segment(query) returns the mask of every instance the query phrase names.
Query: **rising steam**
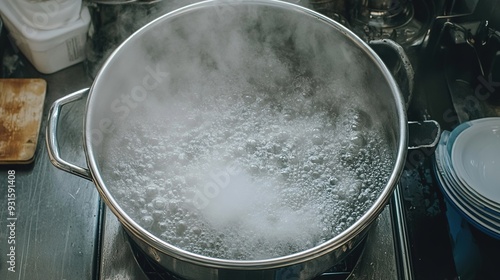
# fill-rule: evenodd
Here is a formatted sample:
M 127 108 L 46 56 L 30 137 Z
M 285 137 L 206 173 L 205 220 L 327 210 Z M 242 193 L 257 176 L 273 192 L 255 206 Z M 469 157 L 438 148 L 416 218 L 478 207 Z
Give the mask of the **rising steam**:
M 109 132 L 100 131 L 103 141 L 94 146 L 102 155 L 99 160 L 105 183 L 122 208 L 143 227 L 168 242 L 191 252 L 226 259 L 264 259 L 295 253 L 323 243 L 345 230 L 364 214 L 384 187 L 392 169 L 392 153 L 382 124 L 373 120 L 386 115 L 380 95 L 371 94 L 373 90 L 388 91 L 370 59 L 335 26 L 295 8 L 282 9 L 276 4 L 259 5 L 246 1 L 217 1 L 188 9 L 154 23 L 131 38 L 116 55 L 96 82 L 95 87 L 109 95 L 106 102 L 94 102 L 97 109 L 90 122 L 98 126 L 106 117 L 114 128 Z

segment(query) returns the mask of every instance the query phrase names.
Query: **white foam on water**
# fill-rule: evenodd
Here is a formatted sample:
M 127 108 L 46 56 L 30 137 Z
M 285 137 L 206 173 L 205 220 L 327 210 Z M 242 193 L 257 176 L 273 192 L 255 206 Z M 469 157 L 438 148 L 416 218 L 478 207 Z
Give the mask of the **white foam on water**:
M 230 91 L 202 97 L 203 102 L 191 102 L 193 97 L 176 98 L 176 103 L 164 106 L 162 110 L 171 112 L 162 114 L 136 114 L 105 141 L 107 146 L 103 170 L 106 185 L 123 209 L 142 226 L 167 242 L 189 251 L 213 257 L 229 259 L 262 259 L 286 255 L 313 247 L 335 236 L 347 228 L 369 208 L 384 186 L 392 168 L 391 154 L 379 130 L 367 113 L 339 106 L 328 110 L 314 109 L 314 99 L 298 91 L 282 96 L 279 101 L 269 99 L 269 94 L 247 90 L 232 95 Z

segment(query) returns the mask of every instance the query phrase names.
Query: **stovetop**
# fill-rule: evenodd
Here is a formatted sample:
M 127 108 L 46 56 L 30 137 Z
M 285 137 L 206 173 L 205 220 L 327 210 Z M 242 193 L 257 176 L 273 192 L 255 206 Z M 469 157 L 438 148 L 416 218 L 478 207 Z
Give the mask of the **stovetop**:
M 25 166 L 0 166 L 0 220 L 3 225 L 7 220 L 6 185 L 9 171 L 15 171 L 16 205 L 15 244 L 6 243 L 7 229 L 3 227 L 0 237 L 0 279 L 147 279 L 137 262 L 127 237 L 112 214 L 103 206 L 93 183 L 53 168 L 48 158 L 45 146 L 45 131 L 42 129 L 33 164 Z M 407 163 L 398 188 L 402 212 L 398 214 L 393 203 L 384 211 L 370 232 L 359 261 L 362 265 L 339 269 L 318 279 L 347 279 L 346 270 L 354 270 L 349 279 L 450 279 L 499 279 L 500 274 L 498 270 L 500 242 L 487 236 L 463 221 L 460 228 L 453 228 L 448 221 L 458 217 L 447 205 L 438 187 L 431 168 L 433 149 L 409 151 Z M 416 67 L 414 99 L 408 111 L 409 119 L 436 119 L 443 129 L 450 130 L 461 122 L 480 117 L 499 115 L 500 111 L 495 100 L 499 91 L 498 83 L 492 83 L 491 98 L 470 99 L 482 77 L 488 80 L 479 69 L 474 51 L 460 41 L 459 34 L 450 35 L 446 22 L 473 26 L 478 19 L 462 10 L 444 14 L 433 22 L 432 30 L 438 30 L 424 42 L 424 48 L 411 48 L 407 50 Z M 42 124 L 43 129 L 49 107 L 58 98 L 90 85 L 93 81 L 87 74 L 88 67 L 82 63 L 51 75 L 43 75 L 34 70 L 27 60 L 11 46 L 3 48 L 2 77 L 30 78 L 41 77 L 49 82 Z M 84 166 L 85 160 L 81 138 L 83 110 L 86 102 L 82 100 L 63 108 L 59 135 L 62 155 L 70 161 Z M 496 43 L 490 42 L 483 46 L 478 46 L 485 72 L 491 72 L 493 58 L 486 54 L 495 54 Z M 478 5 L 484 11 L 500 11 L 500 6 L 485 0 Z M 8 271 L 8 263 L 11 245 L 15 245 L 15 271 Z M 451 232 L 466 232 L 467 239 L 453 239 Z M 404 228 L 396 222 L 405 219 Z M 491 16 L 493 25 L 499 19 Z M 403 237 L 391 232 L 403 232 Z M 110 265 L 117 260 L 121 265 Z M 462 1 L 469 4 L 478 1 Z M 488 4 L 494 8 L 483 8 Z
M 331 264 L 333 268 L 314 279 L 319 280 L 367 279 L 367 277 L 374 279 L 399 279 L 398 274 L 395 240 L 391 232 L 392 228 L 391 210 L 388 205 L 380 216 L 364 241 L 344 260 L 336 264 Z M 120 279 L 159 280 L 173 280 L 178 279 L 172 274 L 158 266 L 155 262 L 143 254 L 140 250 L 129 238 L 114 215 L 103 205 L 103 214 L 100 256 L 98 279 L 113 279 L 118 275 Z

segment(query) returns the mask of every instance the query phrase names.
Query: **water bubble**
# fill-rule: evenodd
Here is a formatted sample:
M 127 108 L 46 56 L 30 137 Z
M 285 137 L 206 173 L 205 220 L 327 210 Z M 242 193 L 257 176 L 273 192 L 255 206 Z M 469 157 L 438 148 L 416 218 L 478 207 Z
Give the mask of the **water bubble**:
M 169 227 L 169 223 L 165 222 L 158 222 L 158 229 L 163 232 L 165 232 Z
M 153 217 L 148 215 L 146 216 L 141 217 L 140 222 L 140 226 L 141 224 L 144 228 L 148 229 L 153 226 L 154 221 Z
M 359 148 L 358 153 L 361 148 L 361 147 L 365 146 L 366 143 L 364 137 L 360 134 L 358 133 L 351 136 L 350 140 L 352 145 Z
M 332 176 L 331 175 L 328 179 L 329 184 L 333 186 L 337 184 L 338 184 L 338 179 L 336 177 Z
M 243 96 L 243 101 L 244 99 L 245 104 L 249 105 L 255 102 L 256 100 L 256 96 L 248 94 L 247 94 Z
M 167 205 L 167 201 L 165 199 L 161 198 L 155 198 L 153 201 L 152 205 L 154 209 L 159 210 L 163 210 L 165 209 Z
M 312 139 L 312 142 L 316 145 L 320 145 L 324 143 L 324 139 L 322 135 L 313 135 L 311 139 Z

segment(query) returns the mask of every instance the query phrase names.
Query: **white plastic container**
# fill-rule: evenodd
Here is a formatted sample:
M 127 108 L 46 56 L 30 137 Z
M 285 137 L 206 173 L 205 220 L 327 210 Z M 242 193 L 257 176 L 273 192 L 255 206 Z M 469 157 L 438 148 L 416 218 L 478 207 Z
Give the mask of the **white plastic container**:
M 79 19 L 82 5 L 82 0 L 17 0 L 13 1 L 10 1 L 11 6 L 23 23 L 36 29 L 47 30 L 52 30 L 58 28 L 75 21 Z
M 72 3 L 79 3 L 80 7 L 77 11 L 77 16 L 74 15 L 75 10 L 73 6 L 72 13 L 65 13 L 65 17 L 61 17 L 61 13 L 56 13 L 59 6 L 52 6 L 53 10 L 49 10 L 50 6 L 40 6 L 40 11 L 33 10 L 38 6 L 31 7 L 32 10 L 20 12 L 23 6 L 11 3 L 11 1 L 0 0 L 0 12 L 5 26 L 14 42 L 33 65 L 39 71 L 46 74 L 50 74 L 85 60 L 85 46 L 87 38 L 87 33 L 90 23 L 90 14 L 87 7 L 81 5 L 81 1 L 77 1 Z M 46 22 L 51 24 L 45 26 L 44 29 L 34 28 L 34 26 L 40 25 L 41 21 L 36 21 L 37 18 L 42 19 L 51 19 Z M 53 2 L 58 1 L 42 0 L 34 3 Z M 30 17 L 25 15 L 32 15 L 31 18 L 35 22 L 27 23 Z

